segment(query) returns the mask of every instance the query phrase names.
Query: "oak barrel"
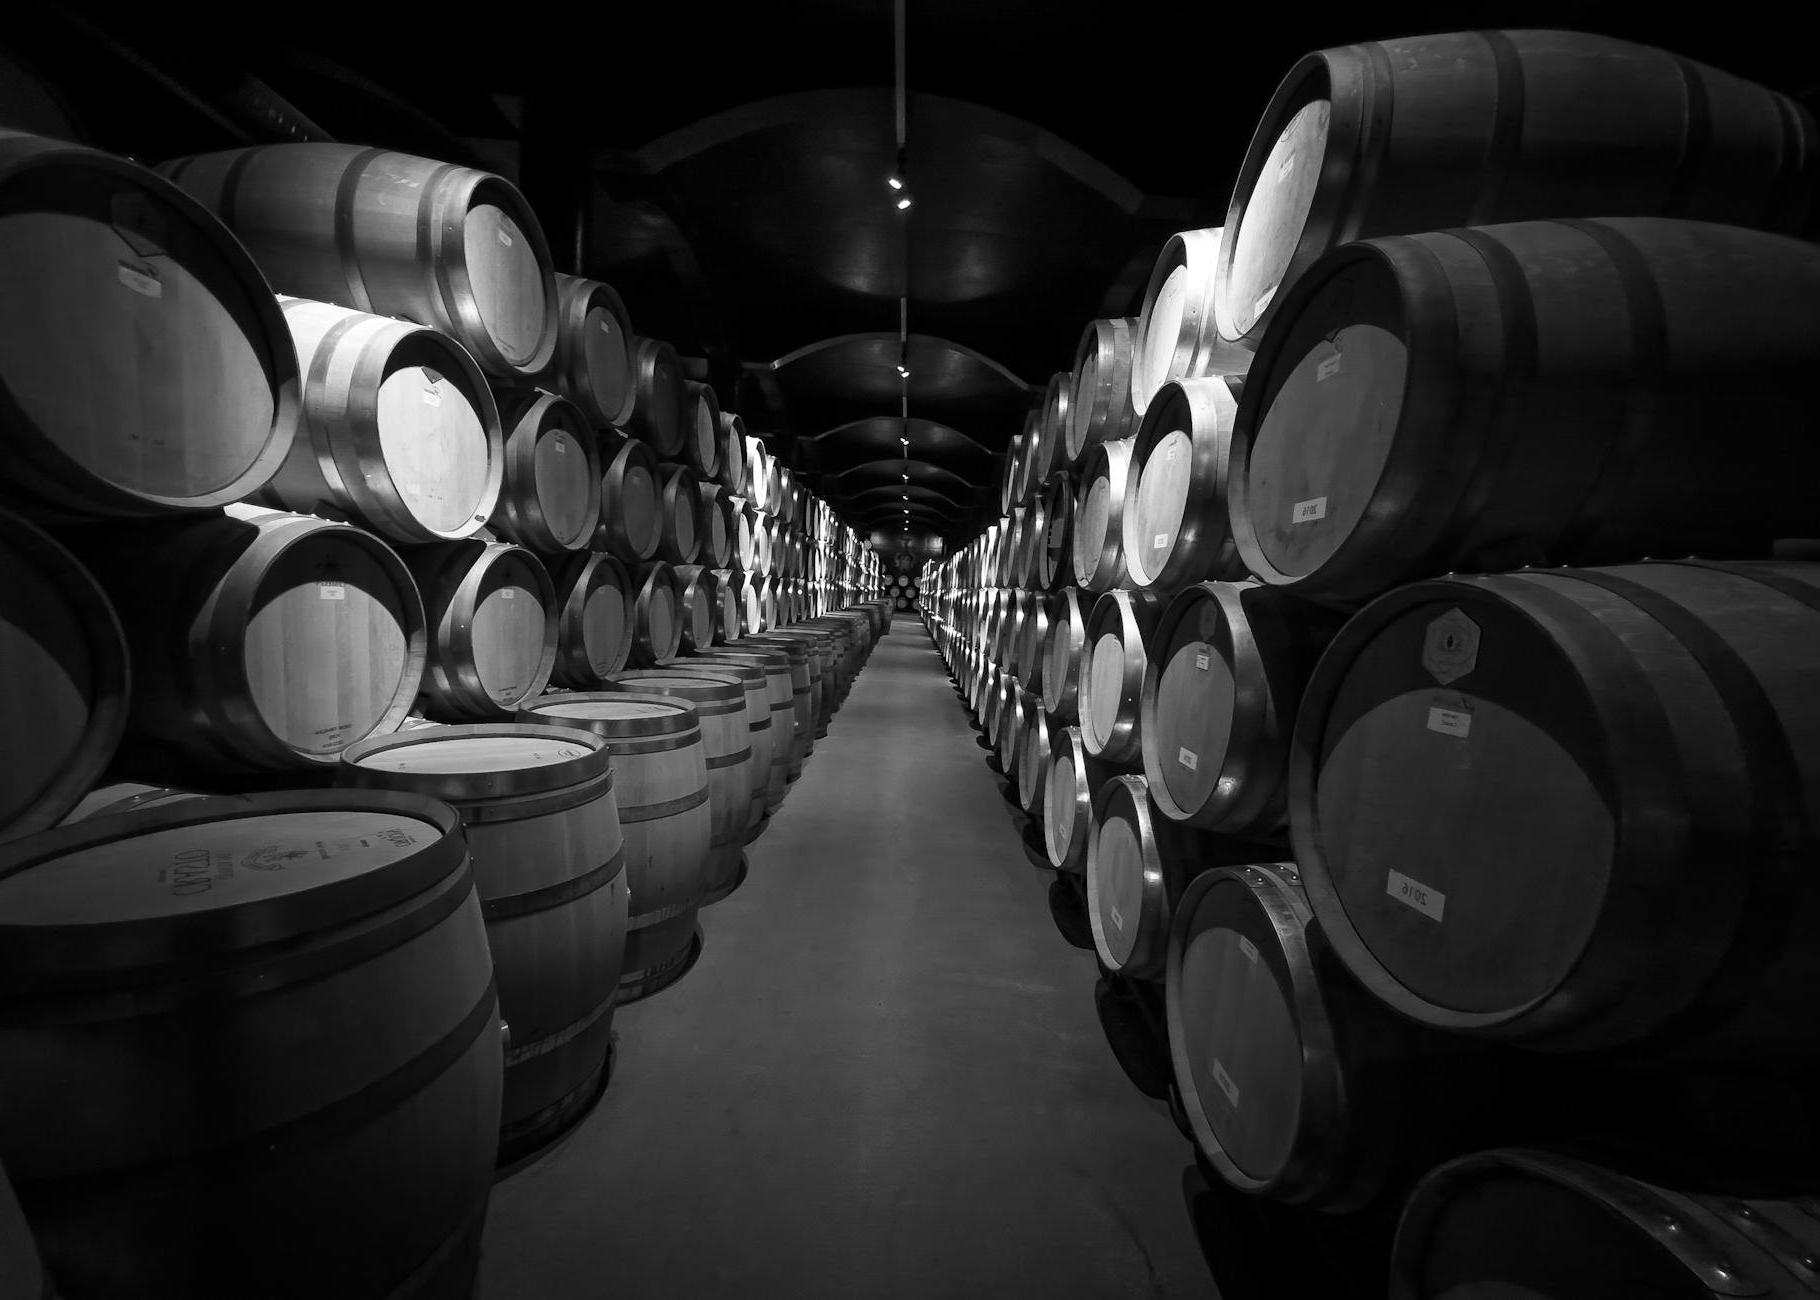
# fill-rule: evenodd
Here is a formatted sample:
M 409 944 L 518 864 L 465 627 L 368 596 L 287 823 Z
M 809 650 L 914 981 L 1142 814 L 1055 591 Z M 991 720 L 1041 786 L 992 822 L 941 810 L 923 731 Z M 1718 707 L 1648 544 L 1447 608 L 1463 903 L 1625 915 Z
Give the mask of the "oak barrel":
M 1103 442 L 1121 440 L 1134 431 L 1138 413 L 1132 405 L 1132 388 L 1139 321 L 1135 317 L 1094 320 L 1084 330 L 1076 352 L 1074 389 L 1070 398 L 1062 463 L 1071 468 L 1079 466 L 1093 447 Z
M 471 539 L 409 549 L 404 558 L 421 588 L 429 633 L 428 659 L 421 688 L 425 713 L 443 722 L 507 720 L 523 702 L 540 695 L 554 671 L 557 649 L 557 596 L 548 571 L 533 553 L 512 544 Z
M 1146 290 L 1134 352 L 1132 379 L 1133 409 L 1142 416 L 1164 385 L 1175 380 L 1244 374 L 1252 360 L 1247 348 L 1220 340 L 1215 321 L 1215 284 L 1221 256 L 1223 229 L 1213 228 L 1180 232 L 1170 237 L 1154 265 Z
M 805 758 L 812 748 L 814 725 L 814 663 L 806 646 L 791 640 L 773 641 L 757 635 L 730 641 L 725 648 L 730 651 L 757 653 L 773 657 L 781 653 L 789 673 L 793 725 L 783 733 L 789 735 L 787 778 L 792 781 L 800 777 Z
M 441 800 L 455 809 L 463 823 L 497 982 L 500 1013 L 509 1030 L 500 1125 L 500 1164 L 510 1163 L 559 1132 L 593 1099 L 606 1061 L 613 1006 L 624 955 L 628 901 L 623 849 L 607 741 L 574 728 L 505 723 L 423 728 L 364 741 L 343 753 L 336 784 L 346 787 L 393 790 Z
M 0 510 L 0 632 L 0 738 L 0 839 L 46 829 L 77 805 L 112 760 L 127 724 L 131 678 L 127 643 L 120 623 L 103 589 L 74 556 L 50 536 L 24 520 Z
M 599 446 L 603 469 L 600 522 L 593 549 L 605 549 L 632 566 L 656 557 L 661 540 L 663 504 L 659 462 L 650 447 L 639 440 L 609 433 L 601 435 Z
M 721 444 L 724 436 L 721 427 L 721 412 L 718 399 L 711 385 L 684 380 L 680 420 L 683 434 L 682 461 L 687 464 L 704 480 L 714 480 L 719 473 Z
M 264 485 L 284 461 L 297 434 L 302 388 L 297 358 L 277 304 L 253 260 L 215 217 L 176 186 L 124 158 L 0 128 L 0 316 L 0 432 L 8 456 L 4 490 L 18 508 L 59 517 L 132 517 L 207 510 L 244 498 Z
M 703 480 L 698 487 L 700 510 L 698 521 L 700 536 L 699 562 L 711 569 L 727 569 L 733 563 L 736 534 L 735 512 L 726 490 L 719 483 Z
M 708 667 L 723 663 L 755 667 L 763 674 L 765 696 L 771 724 L 767 738 L 770 749 L 770 763 L 763 790 L 766 811 L 774 811 L 783 802 L 794 767 L 800 773 L 801 757 L 792 753 L 797 746 L 791 663 L 785 648 L 752 646 L 744 650 L 717 646 L 696 653 L 695 662 Z M 755 742 L 755 769 L 758 748 Z
M 732 569 L 721 568 L 712 570 L 716 583 L 716 599 L 714 613 L 713 645 L 720 646 L 738 638 L 742 633 L 742 615 L 739 597 L 735 585 L 736 574 Z
M 1076 490 L 1076 478 L 1065 471 L 1057 471 L 1044 483 L 1034 504 L 1034 525 L 1030 544 L 1034 558 L 1030 570 L 1033 586 L 1040 590 L 1053 591 L 1073 581 L 1072 556 L 1072 540 Z
M 714 644 L 716 613 L 719 601 L 718 581 L 711 570 L 698 565 L 681 565 L 674 568 L 678 616 L 678 654 L 689 655 Z
M 0 944 L 8 954 L 0 994 L 0 1155 L 61 1294 L 180 1300 L 202 1297 L 466 1297 L 472 1290 L 499 1134 L 502 1038 L 488 944 L 459 819 L 438 801 L 388 792 L 328 790 L 191 801 L 87 821 L 0 848 Z
M 305 374 L 303 421 L 287 458 L 258 498 L 278 508 L 348 517 L 397 542 L 434 542 L 469 537 L 486 524 L 500 502 L 505 466 L 502 426 L 495 399 L 477 365 L 458 343 L 437 331 L 386 317 L 301 298 L 281 298 L 282 314 Z
M 1152 592 L 1114 591 L 1099 597 L 1087 619 L 1077 692 L 1082 735 L 1089 752 L 1118 764 L 1141 762 L 1141 694 L 1150 670 L 1148 647 L 1164 605 Z
M 179 755 L 186 766 L 211 771 L 306 769 L 335 762 L 343 749 L 366 736 L 396 730 L 416 698 L 430 648 L 425 605 L 406 559 L 365 530 L 323 519 L 236 504 L 221 516 L 71 538 L 120 613 L 133 660 L 133 686 L 128 724 L 129 743 L 162 778 L 166 755 Z
M 694 706 L 703 740 L 712 824 L 705 870 L 703 905 L 725 897 L 738 883 L 745 833 L 754 824 L 752 794 L 756 768 L 746 685 L 734 664 L 721 671 L 710 666 L 683 668 L 670 666 L 624 672 L 614 676 L 606 689 L 684 699 Z M 768 703 L 762 712 L 768 727 Z
M 1820 133 L 1810 112 L 1781 94 L 1666 51 L 1583 33 L 1555 31 L 1479 31 L 1420 36 L 1315 51 L 1294 64 L 1270 100 L 1241 165 L 1227 214 L 1216 302 L 1221 337 L 1256 346 L 1288 288 L 1326 251 L 1345 242 L 1411 232 L 1565 216 L 1659 215 L 1794 232 L 1806 230 L 1813 219 L 1820 165 Z
M 554 276 L 558 297 L 558 335 L 552 371 L 556 389 L 581 409 L 595 428 L 623 426 L 631 416 L 635 399 L 630 320 L 620 296 L 605 282 L 559 273 Z
M 1017 745 L 1018 763 L 1017 783 L 1021 806 L 1033 817 L 1043 817 L 1052 763 L 1052 739 L 1047 716 L 1042 706 L 1040 696 L 1032 694 L 1025 699 L 1019 713 L 1023 732 Z
M 1122 546 L 1129 583 L 1136 588 L 1159 588 L 1165 593 L 1204 579 L 1234 579 L 1246 576 L 1227 522 L 1226 505 L 1231 453 L 1231 432 L 1238 404 L 1223 378 L 1168 380 L 1154 396 L 1133 439 L 1122 514 Z
M 1050 598 L 1047 604 L 1048 625 L 1042 649 L 1042 667 L 1039 677 L 1044 705 L 1053 722 L 1062 726 L 1079 722 L 1081 668 L 1087 656 L 1086 623 L 1092 608 L 1078 588 L 1065 587 Z
M 1820 474 L 1820 443 L 1812 438 L 1807 386 L 1820 358 L 1820 247 L 1781 236 L 1708 224 L 1640 218 L 1536 222 L 1370 240 L 1334 251 L 1295 284 L 1252 369 L 1232 431 L 1230 519 L 1242 561 L 1260 580 L 1339 600 L 1360 600 L 1403 581 L 1450 571 L 1495 570 L 1528 564 L 1621 562 L 1652 555 L 1768 556 L 1772 538 L 1820 535 L 1820 510 L 1802 484 Z
M 624 668 L 632 650 L 635 622 L 635 593 L 625 567 L 611 555 L 593 552 L 573 555 L 559 561 L 552 574 L 556 594 L 558 630 L 557 655 L 550 680 L 570 689 L 596 689 L 605 677 Z
M 508 378 L 537 373 L 552 360 L 558 336 L 557 295 L 549 250 L 534 213 L 515 187 L 497 175 L 406 154 L 339 143 L 284 143 L 198 155 L 168 162 L 159 169 L 227 223 L 277 292 L 410 320 L 453 336 L 488 373 Z
M 1820 794 L 1820 752 L 1811 741 L 1813 646 L 1820 635 L 1820 565 L 1791 562 L 1725 565 L 1690 562 L 1434 580 L 1405 587 L 1375 602 L 1342 629 L 1313 672 L 1296 726 L 1290 767 L 1291 832 L 1313 907 L 1345 964 L 1383 1001 L 1416 1022 L 1558 1050 L 1595 1049 L 1744 1068 L 1765 1063 L 1813 1066 L 1820 1049 L 1807 992 L 1820 980 L 1820 891 L 1811 867 Z
M 1073 522 L 1072 553 L 1074 578 L 1082 589 L 1098 594 L 1127 583 L 1126 559 L 1123 546 L 1123 514 L 1134 439 L 1128 438 L 1096 444 L 1087 454 L 1081 466 Z
M 661 467 L 660 476 L 659 544 L 656 558 L 673 565 L 694 564 L 701 550 L 703 509 L 700 492 L 700 482 L 693 470 L 684 465 L 671 464 Z
M 740 681 L 745 697 L 745 722 L 751 753 L 747 771 L 750 793 L 750 806 L 743 832 L 746 842 L 754 837 L 767 812 L 773 768 L 775 734 L 766 662 L 751 655 L 729 657 L 723 652 L 712 656 L 702 655 L 678 656 L 657 666 L 687 675 L 697 673 L 733 676 Z M 781 782 L 777 791 L 781 800 Z
M 747 435 L 742 417 L 736 413 L 723 411 L 720 417 L 721 423 L 717 479 L 730 495 L 740 496 L 746 480 L 746 454 Z
M 641 667 L 647 667 L 676 654 L 680 646 L 684 613 L 679 603 L 675 571 L 671 565 L 658 561 L 642 566 L 635 575 L 633 585 L 636 591 L 632 604 L 633 642 L 630 662 Z
M 506 433 L 503 482 L 491 525 L 500 535 L 541 554 L 556 555 L 588 548 L 597 532 L 602 511 L 602 471 L 596 438 L 580 408 L 555 394 L 534 390 L 520 390 L 502 396 L 501 421 Z
M 520 710 L 518 721 L 585 729 L 609 741 L 630 900 L 624 961 L 618 999 L 623 1004 L 659 991 L 685 974 L 696 945 L 698 911 L 703 898 L 712 825 L 705 752 L 694 705 L 679 697 L 612 691 L 547 695 Z
M 648 445 L 660 457 L 669 461 L 683 454 L 685 439 L 683 423 L 683 378 L 679 359 L 671 343 L 661 340 L 638 336 L 633 347 L 633 370 L 636 393 L 634 408 L 627 428 Z
M 1227 833 L 1273 834 L 1286 825 L 1289 742 L 1303 692 L 1319 656 L 1344 622 L 1340 615 L 1254 582 L 1204 582 L 1184 589 L 1164 608 L 1151 639 L 1151 666 L 1141 689 L 1139 730 L 1144 772 L 1154 804 L 1169 819 Z

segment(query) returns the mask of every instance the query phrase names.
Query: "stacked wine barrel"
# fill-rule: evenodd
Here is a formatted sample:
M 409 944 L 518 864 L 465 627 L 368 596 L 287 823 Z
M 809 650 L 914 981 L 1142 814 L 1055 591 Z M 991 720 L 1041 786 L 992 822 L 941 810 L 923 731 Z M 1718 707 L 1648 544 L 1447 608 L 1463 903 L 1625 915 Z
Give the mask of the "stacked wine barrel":
M 1099 958 L 1101 1015 L 1134 1083 L 1165 1100 L 1211 1176 L 1275 1201 L 1389 1221 L 1420 1178 L 1395 1251 L 1392 1295 L 1569 1294 L 1706 1294 L 1741 1276 L 1760 1294 L 1804 1294 L 1818 1275 L 1820 1152 L 1804 1116 L 1819 1092 L 1820 742 L 1809 685 L 1820 680 L 1820 562 L 1819 441 L 1804 386 L 1820 360 L 1820 246 L 1820 148 L 1812 116 L 1782 95 L 1660 50 L 1574 33 L 1512 30 L 1421 37 L 1318 51 L 1292 67 L 1257 128 L 1222 227 L 1180 232 L 1161 251 L 1137 317 L 1096 321 L 1010 446 L 995 525 L 920 575 L 924 618 L 1050 868 L 1059 926 Z M 1642 1139 L 1643 1114 L 1551 1103 L 1627 1094 L 1697 1097 Z M 1784 1112 L 1739 1097 L 1792 1096 L 1778 1140 L 1753 1146 L 1707 1121 Z M 1780 1180 L 1765 1194 L 1757 1161 L 1773 1147 Z
M 503 178 L 410 155 L 331 144 L 276 145 L 175 160 L 156 170 L 75 144 L 1 131 L 0 435 L 9 468 L 0 487 L 0 884 L 8 958 L 0 982 L 0 1163 L 59 1290 L 153 1296 L 285 1294 L 468 1294 L 493 1168 L 535 1151 L 585 1114 L 607 1079 L 613 1007 L 673 982 L 699 947 L 698 909 L 736 884 L 740 862 L 890 619 L 874 554 L 726 411 L 667 343 L 634 335 L 625 305 L 606 283 L 557 273 L 531 208 Z M 240 1102 L 197 1109 L 226 1085 Z M 227 1235 L 194 1233 L 198 1213 Z

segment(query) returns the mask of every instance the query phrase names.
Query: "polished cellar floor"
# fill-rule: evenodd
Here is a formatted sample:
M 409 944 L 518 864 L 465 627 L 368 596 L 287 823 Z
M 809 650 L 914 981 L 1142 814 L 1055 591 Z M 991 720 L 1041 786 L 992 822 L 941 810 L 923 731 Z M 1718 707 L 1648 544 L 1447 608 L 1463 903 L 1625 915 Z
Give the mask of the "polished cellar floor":
M 766 833 L 748 849 L 752 874 L 734 895 L 704 912 L 705 953 L 682 983 L 616 1013 L 620 1053 L 611 1085 L 595 1110 L 561 1145 L 495 1187 L 485 1240 L 479 1300 L 667 1300 L 978 1297 L 1108 1300 L 1216 1295 L 1183 1199 L 1183 1174 L 1192 1154 L 1163 1111 L 1124 1079 L 1093 1012 L 1094 959 L 1058 937 L 1046 903 L 1047 874 L 1034 869 L 931 642 L 918 622 L 901 616 L 876 651 Z

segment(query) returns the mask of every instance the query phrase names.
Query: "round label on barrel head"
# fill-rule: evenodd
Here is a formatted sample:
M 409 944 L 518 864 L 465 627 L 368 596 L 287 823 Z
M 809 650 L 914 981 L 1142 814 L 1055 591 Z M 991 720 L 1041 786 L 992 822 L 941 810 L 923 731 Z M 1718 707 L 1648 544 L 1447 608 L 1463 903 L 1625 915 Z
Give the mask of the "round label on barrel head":
M 434 824 L 398 813 L 329 809 L 245 817 L 154 831 L 81 848 L 0 881 L 0 913 L 10 925 L 79 925 L 134 921 L 244 905 L 327 886 L 383 867 L 432 846 L 443 834 Z M 96 826 L 116 824 L 119 818 L 96 821 Z
M 430 739 L 420 742 L 392 746 L 363 757 L 358 765 L 381 770 L 416 772 L 428 774 L 458 774 L 539 768 L 588 757 L 598 750 L 584 743 L 539 736 L 515 736 L 494 734 Z

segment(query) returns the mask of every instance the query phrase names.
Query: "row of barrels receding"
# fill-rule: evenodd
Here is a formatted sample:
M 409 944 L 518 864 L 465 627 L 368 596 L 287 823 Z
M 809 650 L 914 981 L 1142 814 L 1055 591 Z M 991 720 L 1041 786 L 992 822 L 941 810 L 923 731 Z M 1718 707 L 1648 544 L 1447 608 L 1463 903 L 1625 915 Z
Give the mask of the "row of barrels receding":
M 742 847 L 762 832 L 890 620 L 884 601 L 872 603 L 526 702 L 511 722 L 416 726 L 349 746 L 332 771 L 336 788 L 226 796 L 139 785 L 97 789 L 63 826 L 0 845 L 0 904 L 9 952 L 0 1019 L 0 1159 L 24 1219 L 2 1222 L 8 1269 L 37 1250 L 60 1295 L 469 1295 L 494 1167 L 523 1159 L 581 1118 L 606 1085 L 614 1006 L 659 991 L 684 975 L 703 942 L 699 911 L 733 891 L 746 869 Z M 198 1236 L 197 1214 L 220 1231 Z
M 1011 445 L 996 526 L 919 575 L 923 617 L 1027 822 L 1026 852 L 1050 869 L 1057 926 L 1100 965 L 1096 1005 L 1122 1066 L 1169 1109 L 1213 1182 L 1383 1233 L 1393 1295 L 1805 1294 L 1820 1274 L 1820 1035 L 1814 1024 L 1820 750 L 1805 689 L 1820 666 L 1820 506 L 1804 486 L 1819 467 L 1800 377 L 1820 359 L 1820 251 L 1812 243 L 1820 169 L 1813 118 L 1786 97 L 1665 52 L 1574 33 L 1490 31 L 1322 50 L 1293 68 L 1252 140 L 1224 228 L 1181 232 L 1161 252 L 1137 317 L 1094 321 Z
M 10 198 L 0 265 L 12 290 L 0 315 L 0 434 L 10 455 L 0 542 L 13 562 L 0 620 L 13 670 L 0 691 L 0 837 L 52 825 L 115 759 L 126 774 L 214 782 L 323 768 L 359 739 L 395 730 L 412 712 L 445 721 L 502 721 L 552 683 L 582 690 L 623 669 L 830 612 L 879 594 L 878 559 L 702 385 L 688 382 L 670 344 L 634 336 L 621 299 L 604 283 L 556 274 L 532 212 L 501 177 L 406 155 L 327 144 L 269 146 L 179 160 L 154 171 L 92 149 L 0 131 L 0 185 Z M 81 329 L 44 330 L 49 318 L 80 320 Z

